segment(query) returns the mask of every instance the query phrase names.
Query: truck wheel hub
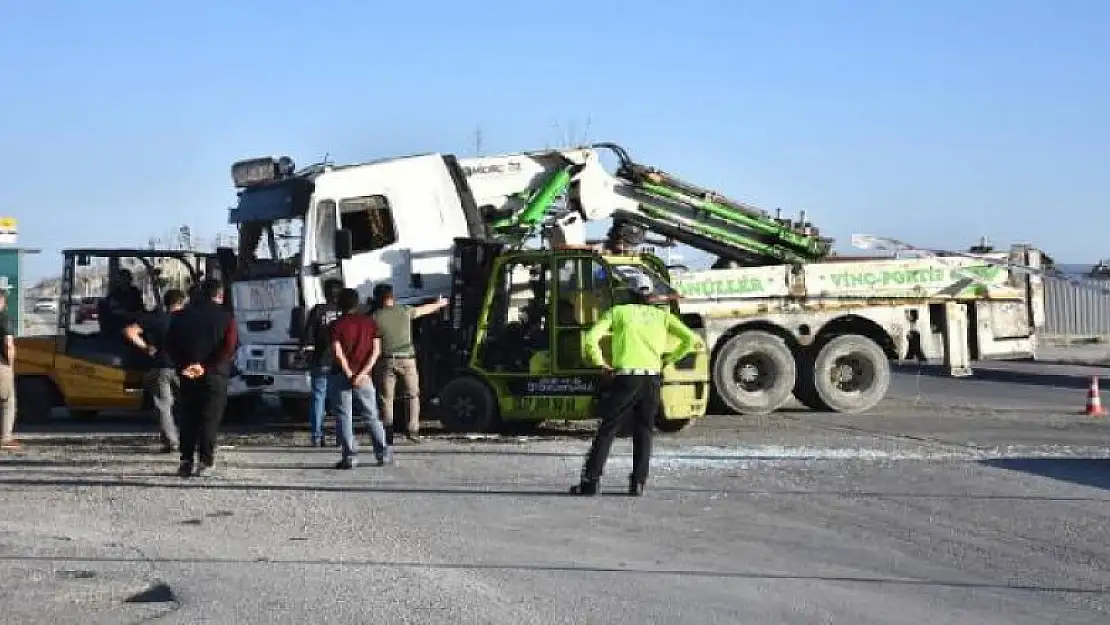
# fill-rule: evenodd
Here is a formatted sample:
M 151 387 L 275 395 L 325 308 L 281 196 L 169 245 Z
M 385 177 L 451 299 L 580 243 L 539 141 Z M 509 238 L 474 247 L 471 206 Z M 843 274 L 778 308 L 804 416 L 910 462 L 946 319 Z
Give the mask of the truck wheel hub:
M 734 373 L 734 379 L 737 386 L 744 392 L 760 392 L 773 387 L 776 378 L 773 363 L 767 358 L 760 354 L 751 354 L 741 358 L 737 363 Z
M 849 356 L 844 356 L 835 361 L 831 369 L 831 380 L 842 392 L 864 392 L 874 384 L 874 370 L 870 363 L 865 359 Z
M 473 416 L 475 409 L 474 403 L 468 397 L 459 397 L 453 404 L 452 408 L 455 413 L 462 416 L 467 417 Z

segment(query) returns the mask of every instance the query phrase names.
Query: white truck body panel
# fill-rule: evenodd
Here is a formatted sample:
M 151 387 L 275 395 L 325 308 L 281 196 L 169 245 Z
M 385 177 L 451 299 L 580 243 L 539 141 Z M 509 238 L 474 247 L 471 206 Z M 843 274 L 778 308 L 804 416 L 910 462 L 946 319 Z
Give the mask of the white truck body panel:
M 679 304 L 683 313 L 700 315 L 704 322 L 707 342 L 713 347 L 740 326 L 761 321 L 787 330 L 800 345 L 809 345 L 827 323 L 849 316 L 865 319 L 879 326 L 890 338 L 897 355 L 906 355 L 910 330 L 920 332 L 922 350 L 928 359 L 952 361 L 952 373 L 967 371 L 972 357 L 981 359 L 1029 356 L 1035 354 L 1036 332 L 1044 318 L 1043 284 L 1040 278 L 980 260 L 963 257 L 944 257 L 894 260 L 841 260 L 793 267 L 789 265 L 676 273 L 672 278 L 673 287 L 684 297 Z M 957 327 L 945 303 L 964 304 L 964 319 Z M 968 344 L 968 332 L 976 348 L 973 353 L 958 348 Z M 992 260 L 1010 260 L 1010 254 L 994 254 Z

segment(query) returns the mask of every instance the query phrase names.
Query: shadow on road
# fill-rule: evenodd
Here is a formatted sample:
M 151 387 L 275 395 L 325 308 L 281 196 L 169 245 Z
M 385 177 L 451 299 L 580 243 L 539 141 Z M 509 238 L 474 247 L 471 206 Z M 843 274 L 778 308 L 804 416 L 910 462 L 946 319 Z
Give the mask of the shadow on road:
M 562 486 L 547 488 L 510 482 L 494 482 L 455 484 L 347 482 L 337 481 L 303 483 L 286 483 L 243 481 L 209 477 L 184 479 L 176 477 L 171 469 L 164 472 L 100 477 L 93 477 L 88 472 L 42 471 L 42 475 L 53 476 L 34 479 L 24 477 L 0 478 L 0 489 L 7 487 L 57 488 L 63 487 L 133 488 L 270 492 L 307 492 L 452 496 L 569 497 Z M 1110 498 L 1081 496 L 1053 496 L 997 493 L 943 493 L 887 491 L 860 491 L 833 489 L 747 489 L 652 485 L 649 489 L 652 493 L 698 494 L 758 497 L 832 497 L 845 499 L 1063 502 L 1110 501 Z M 339 473 L 328 465 L 295 467 L 301 469 L 318 470 L 321 477 L 329 477 Z M 605 496 L 626 497 L 623 489 L 613 483 L 603 486 Z M 357 470 L 365 476 L 376 469 L 368 468 Z
M 1090 383 L 1090 376 L 1075 374 L 1049 373 L 1037 373 L 985 368 L 974 368 L 973 376 L 969 378 L 952 378 L 942 366 L 929 364 L 924 365 L 910 364 L 895 364 L 891 366 L 893 372 L 908 375 L 920 375 L 951 380 L 958 380 L 965 379 L 973 381 L 981 381 L 1072 389 L 1086 389 Z
M 100 415 L 93 419 L 83 420 L 61 417 L 19 423 L 19 433 L 35 434 L 35 444 L 77 446 L 128 445 L 148 445 L 157 432 L 153 419 L 143 415 L 119 413 Z M 440 427 L 437 421 L 422 422 L 421 435 L 448 440 L 476 440 L 484 442 L 514 442 L 520 437 L 591 438 L 594 432 L 595 422 L 591 420 L 578 422 L 546 422 L 539 424 L 508 424 L 502 433 L 469 435 L 451 433 Z M 251 420 L 221 424 L 221 437 L 231 444 L 244 439 L 263 437 L 290 437 L 300 434 L 307 438 L 308 428 L 306 423 L 262 416 Z M 332 439 L 335 435 L 334 420 L 329 416 L 325 425 L 325 435 Z M 355 432 L 366 433 L 368 429 L 364 421 L 355 419 Z
M 1110 458 L 1010 458 L 984 460 L 980 463 L 986 466 L 1020 472 L 1091 487 L 1110 490 Z
M 453 562 L 343 559 L 241 558 L 179 557 L 80 557 L 72 558 L 30 555 L 0 555 L 0 562 L 39 563 L 52 563 L 61 561 L 89 563 L 123 563 L 196 566 L 200 565 L 315 566 L 336 566 L 364 568 L 393 568 L 427 570 L 471 570 L 549 572 L 565 574 L 608 574 L 638 576 L 662 576 L 771 581 L 826 582 L 852 584 L 931 587 L 976 590 L 1019 591 L 1035 593 L 1065 593 L 1101 596 L 1110 594 L 1110 588 L 1073 585 L 1047 585 L 881 576 L 855 576 L 787 573 L 750 570 L 674 569 L 619 566 L 613 567 L 533 562 Z M 163 590 L 158 596 L 168 596 Z

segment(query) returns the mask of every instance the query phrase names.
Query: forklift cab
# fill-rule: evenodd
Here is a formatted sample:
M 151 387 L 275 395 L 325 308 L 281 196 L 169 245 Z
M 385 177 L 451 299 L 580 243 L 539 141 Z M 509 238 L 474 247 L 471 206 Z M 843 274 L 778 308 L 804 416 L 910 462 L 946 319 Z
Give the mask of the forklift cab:
M 675 308 L 678 295 L 670 286 L 662 263 L 650 255 L 604 256 L 589 248 L 485 252 L 481 269 L 473 268 L 468 276 L 456 277 L 451 314 L 460 369 L 444 383 L 438 397 L 440 418 L 446 429 L 457 431 L 483 431 L 500 422 L 531 422 L 591 419 L 603 380 L 600 369 L 588 363 L 584 349 L 583 334 L 608 309 L 631 298 L 628 276 L 634 273 L 651 277 L 660 306 Z M 708 385 L 708 357 L 703 350 L 677 367 L 689 370 L 676 373 L 671 366 L 664 370 L 664 382 L 681 387 L 660 418 L 684 423 L 704 414 Z M 610 339 L 606 336 L 601 343 L 602 354 L 610 358 Z M 456 267 L 466 267 L 469 262 L 456 260 Z M 462 250 L 462 258 L 477 256 Z
M 118 249 L 72 249 L 63 251 L 63 270 L 51 378 L 66 404 L 87 411 L 109 408 L 140 408 L 143 374 L 147 365 L 145 356 L 128 343 L 123 334 L 123 327 L 161 309 L 163 294 L 170 289 L 179 289 L 190 295 L 205 277 L 219 278 L 222 274 L 214 254 L 169 250 Z
M 662 306 L 677 298 L 677 293 L 637 257 L 607 258 L 585 251 L 510 255 L 495 273 L 489 307 L 484 323 L 485 343 L 479 347 L 481 368 L 488 373 L 536 376 L 595 375 L 600 371 L 587 362 L 583 341 L 584 332 L 607 310 L 617 304 L 629 301 L 631 293 L 626 280 L 632 274 L 648 275 L 656 286 L 655 295 Z M 601 345 L 604 355 L 609 356 L 609 337 L 604 337 Z

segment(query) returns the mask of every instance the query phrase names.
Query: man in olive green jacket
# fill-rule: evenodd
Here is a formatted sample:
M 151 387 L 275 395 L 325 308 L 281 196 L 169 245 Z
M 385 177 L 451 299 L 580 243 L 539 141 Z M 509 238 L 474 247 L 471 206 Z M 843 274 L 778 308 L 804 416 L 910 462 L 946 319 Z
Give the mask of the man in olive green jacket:
M 394 423 L 394 406 L 398 378 L 403 383 L 408 405 L 407 416 L 407 437 L 410 442 L 419 443 L 421 397 L 415 347 L 412 335 L 412 323 L 417 318 L 440 311 L 448 305 L 448 300 L 442 296 L 433 302 L 413 307 L 396 303 L 391 284 L 381 283 L 374 288 L 374 302 L 377 309 L 371 313 L 382 341 L 382 354 L 375 371 L 375 385 L 381 396 L 382 419 L 390 444 L 392 444 Z
M 599 401 L 598 410 L 601 421 L 583 469 L 581 481 L 569 491 L 576 495 L 597 495 L 599 481 L 613 441 L 629 419 L 633 421 L 633 468 L 629 483 L 629 494 L 636 496 L 642 495 L 649 469 L 654 421 L 660 410 L 662 368 L 683 358 L 695 349 L 700 339 L 671 312 L 649 303 L 653 287 L 651 279 L 641 274 L 634 274 L 628 278 L 634 294 L 634 303 L 618 305 L 605 312 L 585 334 L 584 349 L 587 361 L 602 368 L 611 383 Z M 612 365 L 605 363 L 600 347 L 600 339 L 612 332 Z M 670 335 L 679 339 L 675 350 L 666 352 L 666 343 Z

